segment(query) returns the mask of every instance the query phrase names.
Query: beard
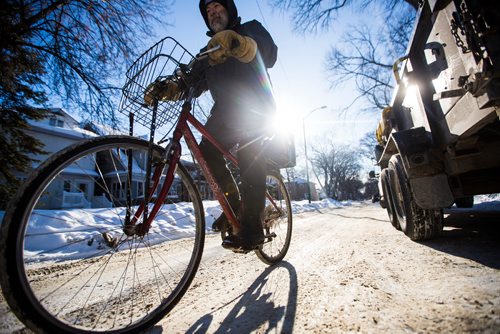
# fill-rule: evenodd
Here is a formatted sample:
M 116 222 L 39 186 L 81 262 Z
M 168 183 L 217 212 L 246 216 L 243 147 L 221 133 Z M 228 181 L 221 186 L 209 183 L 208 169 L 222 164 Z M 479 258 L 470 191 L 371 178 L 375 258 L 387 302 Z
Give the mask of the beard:
M 211 30 L 216 33 L 226 29 L 228 25 L 228 17 L 229 16 L 221 14 L 223 15 L 218 15 L 217 17 L 213 18 L 209 25 L 210 25 Z

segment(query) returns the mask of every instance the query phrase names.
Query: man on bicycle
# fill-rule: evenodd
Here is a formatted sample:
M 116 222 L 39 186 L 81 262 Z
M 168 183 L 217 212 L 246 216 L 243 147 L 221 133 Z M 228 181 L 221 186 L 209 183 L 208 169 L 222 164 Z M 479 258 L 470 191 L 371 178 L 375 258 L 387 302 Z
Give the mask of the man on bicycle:
M 252 250 L 264 242 L 262 224 L 265 201 L 267 165 L 263 150 L 263 140 L 269 133 L 267 128 L 275 111 L 275 104 L 270 85 L 267 70 L 275 64 L 277 56 L 277 48 L 271 36 L 259 22 L 254 20 L 242 24 L 233 0 L 200 0 L 199 7 L 202 16 L 209 30 L 206 34 L 211 38 L 207 46 L 202 51 L 218 46 L 219 49 L 209 54 L 209 58 L 199 62 L 192 69 L 190 79 L 199 85 L 198 94 L 210 89 L 214 104 L 205 127 L 227 150 L 237 146 L 237 157 L 240 169 L 240 183 L 238 187 L 228 168 L 222 154 L 204 137 L 199 145 L 203 154 L 218 183 L 240 221 L 241 229 L 228 236 L 223 242 L 223 247 L 236 250 Z M 163 86 L 162 99 L 178 99 L 181 89 L 173 82 Z M 219 231 L 228 221 L 223 213 L 213 224 L 213 229 Z
M 207 34 L 211 39 L 206 47 L 210 48 L 219 45 L 220 49 L 210 54 L 209 65 L 204 72 L 207 86 L 215 102 L 206 125 L 209 132 L 228 149 L 238 144 L 237 156 L 240 169 L 240 184 L 238 188 L 222 155 L 208 140 L 203 139 L 200 146 L 209 166 L 214 172 L 215 177 L 228 199 L 234 211 L 240 218 L 241 230 L 223 240 L 223 248 L 250 250 L 263 243 L 264 239 L 262 224 L 265 203 L 266 181 L 266 158 L 263 153 L 263 139 L 267 133 L 266 128 L 275 111 L 275 102 L 270 88 L 267 68 L 273 67 L 277 57 L 277 48 L 271 36 L 260 23 L 254 20 L 242 24 L 233 0 L 218 1 L 201 0 L 199 4 L 200 11 L 209 30 Z M 228 220 L 223 213 L 214 223 L 213 228 L 218 231 Z

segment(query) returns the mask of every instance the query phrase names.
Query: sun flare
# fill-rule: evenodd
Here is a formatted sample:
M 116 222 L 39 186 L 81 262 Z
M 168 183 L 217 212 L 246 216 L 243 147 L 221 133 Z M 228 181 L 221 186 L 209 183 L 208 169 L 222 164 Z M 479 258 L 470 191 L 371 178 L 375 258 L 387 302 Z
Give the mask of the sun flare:
M 292 104 L 293 102 L 289 99 L 284 99 L 276 96 L 277 111 L 273 121 L 273 128 L 280 132 L 291 133 L 295 133 L 300 130 L 300 115 L 296 108 Z

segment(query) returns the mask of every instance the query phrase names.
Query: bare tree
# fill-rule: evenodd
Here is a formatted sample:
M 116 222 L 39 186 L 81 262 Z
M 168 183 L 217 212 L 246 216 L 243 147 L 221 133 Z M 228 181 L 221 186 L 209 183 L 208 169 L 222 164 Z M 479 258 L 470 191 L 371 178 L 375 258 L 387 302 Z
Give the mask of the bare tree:
M 392 94 L 394 80 L 392 72 L 393 62 L 404 55 L 413 21 L 414 13 L 413 8 L 407 8 L 404 12 L 394 15 L 385 28 L 384 33 L 364 25 L 353 27 L 347 32 L 343 39 L 341 45 L 332 47 L 327 57 L 326 64 L 326 69 L 333 88 L 350 80 L 354 80 L 358 93 L 357 97 L 348 107 L 358 100 L 363 98 L 367 103 L 369 109 L 381 110 L 389 104 Z
M 13 170 L 24 171 L 31 165 L 30 153 L 40 153 L 44 146 L 25 132 L 29 121 L 43 118 L 49 102 L 58 97 L 65 103 L 65 107 L 74 112 L 79 112 L 85 118 L 113 125 L 117 124 L 114 99 L 123 81 L 119 76 L 124 73 L 124 66 L 136 57 L 141 40 L 151 33 L 151 25 L 161 13 L 166 13 L 172 1 L 145 0 L 98 1 L 90 0 L 1 0 L 0 5 L 0 110 L 1 114 L 0 135 L 0 208 L 15 193 L 18 183 L 13 174 Z
M 376 137 L 373 130 L 373 132 L 367 132 L 360 140 L 359 144 L 359 148 L 360 154 L 364 157 L 368 159 L 373 159 L 374 157 L 374 153 L 375 147 L 377 143 Z
M 0 32 L 2 43 L 0 51 L 0 63 L 2 67 L 1 91 L 2 97 L 2 108 L 18 109 L 31 106 L 38 106 L 52 96 L 59 96 L 73 110 L 78 110 L 85 116 L 110 123 L 117 123 L 114 114 L 115 106 L 112 97 L 122 83 L 118 76 L 124 73 L 124 65 L 134 59 L 137 54 L 137 48 L 143 37 L 151 33 L 151 23 L 158 20 L 158 14 L 167 11 L 170 1 L 144 0 L 101 1 L 85 0 L 56 0 L 38 1 L 6 0 L 0 6 Z
M 383 33 L 364 24 L 351 27 L 343 38 L 340 44 L 332 47 L 326 58 L 326 69 L 331 86 L 335 88 L 348 81 L 354 80 L 358 93 L 355 99 L 344 106 L 344 110 L 349 109 L 357 100 L 363 100 L 369 110 L 375 109 L 379 110 L 388 105 L 390 101 L 393 87 L 392 80 L 392 66 L 395 60 L 404 55 L 410 33 L 419 1 L 415 0 L 314 0 L 299 1 L 295 0 L 270 0 L 272 4 L 278 8 L 291 11 L 295 30 L 301 33 L 316 31 L 318 28 L 325 29 L 332 27 L 343 10 L 349 7 L 357 9 L 361 12 L 377 5 L 384 9 L 386 19 L 382 28 Z
M 358 151 L 343 145 L 337 145 L 331 139 L 314 146 L 311 161 L 314 171 L 324 179 L 322 183 L 327 196 L 338 200 L 357 199 L 359 191 L 362 187 L 362 183 L 359 180 L 359 175 L 361 168 Z
M 390 16 L 400 10 L 405 4 L 410 6 L 416 10 L 419 4 L 420 0 L 269 0 L 272 6 L 284 10 L 291 12 L 295 30 L 301 33 L 315 31 L 319 28 L 326 29 L 334 25 L 335 21 L 343 10 L 350 7 L 361 9 L 365 8 L 370 5 L 376 3 L 383 5 Z

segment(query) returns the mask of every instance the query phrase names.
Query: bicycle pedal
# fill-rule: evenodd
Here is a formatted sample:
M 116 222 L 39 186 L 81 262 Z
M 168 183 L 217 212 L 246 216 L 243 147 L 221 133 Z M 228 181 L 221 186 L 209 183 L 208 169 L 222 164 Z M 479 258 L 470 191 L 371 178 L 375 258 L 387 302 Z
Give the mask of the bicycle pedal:
M 275 232 L 271 232 L 273 233 L 267 234 L 263 237 L 268 238 L 275 238 L 277 236 Z
M 104 232 L 100 235 L 102 235 L 104 242 L 109 248 L 116 248 L 118 244 L 118 240 L 117 238 L 112 236 L 111 234 L 107 232 Z
M 246 254 L 248 253 L 256 250 L 266 242 L 264 241 L 263 243 L 255 246 L 254 248 L 250 249 L 245 249 L 241 247 L 236 248 L 228 247 L 224 247 L 224 245 L 223 244 L 223 248 L 230 250 L 235 253 L 240 254 Z
M 225 247 L 223 244 L 223 248 L 224 248 L 238 254 L 246 254 L 255 250 L 259 248 L 258 247 L 261 245 L 256 246 L 254 249 L 244 249 L 241 247 L 236 248 L 230 247 Z
M 238 249 L 231 249 L 233 253 L 240 254 L 246 254 L 254 250 L 245 250 L 240 248 Z

